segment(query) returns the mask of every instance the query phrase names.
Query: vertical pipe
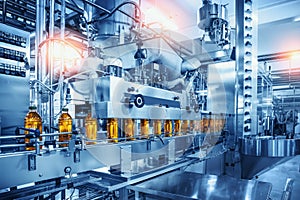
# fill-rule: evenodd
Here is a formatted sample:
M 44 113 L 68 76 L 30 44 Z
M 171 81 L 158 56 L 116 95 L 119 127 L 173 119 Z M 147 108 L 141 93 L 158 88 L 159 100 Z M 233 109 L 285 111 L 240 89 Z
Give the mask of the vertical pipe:
M 294 85 L 293 90 L 293 97 L 294 95 L 293 100 L 293 130 L 291 136 L 291 138 L 294 138 L 295 132 L 295 126 L 297 122 L 296 121 L 296 115 L 295 117 L 296 108 L 295 104 L 296 100 L 295 98 L 296 94 L 296 88 Z
M 87 18 L 85 20 L 87 21 L 85 21 L 87 36 L 87 41 L 89 45 L 90 43 L 90 31 L 89 26 L 87 22 L 92 20 L 93 11 L 93 7 L 86 3 L 84 3 L 84 9 L 87 13 Z
M 49 18 L 50 16 L 49 25 L 49 39 L 55 38 L 54 37 L 54 17 L 55 4 L 55 0 L 50 0 L 50 9 Z M 54 48 L 54 43 L 52 40 L 50 43 L 50 50 L 51 50 L 48 55 L 50 56 L 49 60 L 50 62 L 49 79 L 49 83 L 51 89 L 53 84 L 54 70 L 54 60 L 53 56 Z M 51 127 L 55 126 L 54 125 L 54 94 L 50 93 L 49 108 L 49 129 L 51 133 Z
M 3 20 L 2 20 L 5 25 L 6 21 L 6 0 L 3 0 L 3 4 L 2 8 L 3 8 L 2 16 Z
M 64 53 L 63 53 L 62 52 L 61 59 L 60 74 L 59 81 L 60 99 L 60 110 L 62 110 L 64 102 L 64 91 L 63 84 L 64 76 L 63 78 L 64 64 Z M 60 33 L 60 38 L 63 42 L 65 35 L 65 13 L 66 7 L 65 0 L 62 0 L 61 3 L 61 16 Z M 62 44 L 63 50 L 65 52 L 64 44 Z
M 35 43 L 35 53 L 36 51 L 35 60 L 35 77 L 38 81 L 42 81 L 43 74 L 45 73 L 45 68 L 43 68 L 43 62 L 41 58 L 41 57 L 46 58 L 42 55 L 43 53 L 39 47 L 39 44 L 44 40 L 45 20 L 45 1 L 36 1 L 36 29 L 35 38 L 36 36 Z M 39 92 L 40 84 L 36 84 L 36 90 L 35 92 L 36 96 L 32 98 L 37 98 L 34 100 L 30 100 L 34 103 L 37 103 L 38 112 L 42 114 L 42 118 L 44 117 L 42 112 L 41 100 L 41 96 Z

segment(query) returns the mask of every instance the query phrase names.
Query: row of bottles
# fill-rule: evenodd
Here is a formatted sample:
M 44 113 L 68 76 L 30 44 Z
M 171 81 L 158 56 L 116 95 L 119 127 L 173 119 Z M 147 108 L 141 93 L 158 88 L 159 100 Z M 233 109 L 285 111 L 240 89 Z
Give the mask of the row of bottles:
M 163 132 L 165 137 L 168 137 L 184 135 L 191 133 L 216 133 L 222 131 L 225 123 L 225 119 L 221 118 L 219 119 L 205 118 L 201 120 L 169 120 L 171 119 L 163 120 L 152 120 L 152 127 L 150 127 L 150 119 L 142 119 L 138 122 L 140 122 L 140 129 L 136 131 L 134 126 L 137 126 L 136 120 L 132 119 L 126 119 L 120 120 L 116 118 L 111 118 L 107 120 L 107 136 L 110 142 L 114 142 L 114 143 L 118 142 L 119 134 L 119 128 L 127 140 L 133 140 L 137 137 L 141 139 L 148 139 L 151 131 L 155 135 L 161 135 Z M 140 134 L 135 136 L 134 132 L 139 132 Z M 162 121 L 164 123 L 162 126 Z M 152 128 L 152 131 L 149 130 Z
M 68 145 L 68 141 L 71 139 L 72 135 L 72 129 L 73 121 L 71 116 L 68 112 L 68 108 L 63 108 L 62 113 L 59 118 L 58 123 L 58 129 L 60 133 L 67 133 L 65 134 L 60 134 L 59 137 L 58 141 L 60 142 L 59 147 L 67 147 Z M 38 112 L 37 111 L 37 107 L 35 106 L 30 106 L 29 111 L 25 117 L 24 122 L 24 127 L 27 129 L 39 130 L 40 134 L 42 134 L 42 119 Z M 91 114 L 88 114 L 85 121 L 86 136 L 88 140 L 96 140 L 97 138 L 97 120 L 91 117 Z M 25 142 L 26 146 L 25 149 L 29 151 L 34 150 L 35 150 L 35 139 L 33 138 L 25 138 Z M 87 144 L 94 144 L 97 142 L 93 141 L 87 141 L 86 145 Z M 41 135 L 38 139 L 39 143 L 43 140 Z M 28 131 L 24 131 L 25 135 L 29 134 L 30 132 Z M 40 145 L 40 148 L 42 148 L 42 145 Z
M 226 120 L 222 117 L 217 119 L 209 118 L 204 118 L 201 120 L 152 120 L 152 126 L 150 127 L 150 119 L 140 119 L 140 131 L 136 130 L 137 120 L 131 119 L 125 119 L 121 120 L 114 118 L 107 119 L 107 136 L 110 142 L 117 143 L 119 139 L 119 122 L 123 122 L 121 128 L 126 140 L 135 140 L 135 132 L 140 132 L 139 139 L 148 139 L 151 131 L 155 135 L 161 135 L 163 132 L 165 137 L 168 137 L 184 135 L 191 133 L 214 133 L 222 131 Z M 58 123 L 59 132 L 64 134 L 60 134 L 58 139 L 60 147 L 68 147 L 68 142 L 72 136 L 72 128 L 73 120 L 69 113 L 67 108 L 63 108 Z M 25 128 L 30 129 L 39 130 L 42 134 L 42 119 L 38 113 L 35 106 L 30 106 L 29 111 L 25 118 Z M 86 137 L 88 140 L 86 144 L 96 144 L 97 134 L 97 119 L 92 118 L 91 114 L 88 114 L 85 120 Z M 29 138 L 25 138 L 26 150 L 35 150 L 34 139 Z M 42 142 L 42 136 L 37 139 Z M 25 134 L 29 134 L 29 131 L 25 131 Z

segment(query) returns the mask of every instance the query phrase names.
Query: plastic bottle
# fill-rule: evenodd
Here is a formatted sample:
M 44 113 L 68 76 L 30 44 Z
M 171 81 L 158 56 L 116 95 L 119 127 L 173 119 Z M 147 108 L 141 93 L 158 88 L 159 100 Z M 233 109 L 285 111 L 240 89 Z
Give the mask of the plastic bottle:
M 60 133 L 65 132 L 72 132 L 72 117 L 68 114 L 68 110 L 67 108 L 63 108 L 62 111 L 62 113 L 59 119 L 59 131 Z M 71 133 L 67 133 L 69 134 L 65 134 L 59 135 L 59 142 L 66 142 L 70 140 L 72 135 Z M 62 147 L 66 147 L 69 145 L 67 144 L 61 144 L 58 146 Z
M 182 133 L 185 135 L 189 133 L 189 120 L 182 120 L 182 126 L 181 130 L 182 128 Z
M 132 119 L 124 119 L 124 129 L 126 140 L 132 140 L 136 139 L 134 137 L 134 128 L 135 130 L 134 120 Z
M 181 135 L 181 120 L 174 120 L 174 135 L 179 136 Z
M 114 143 L 118 143 L 118 119 L 114 118 L 110 118 L 109 120 L 108 118 L 107 125 L 107 133 L 109 141 L 110 142 Z
M 24 120 L 24 127 L 28 129 L 32 129 L 34 130 L 38 129 L 40 132 L 41 135 L 42 133 L 42 119 L 38 113 L 37 112 L 37 107 L 35 106 L 30 106 L 29 109 L 29 111 L 26 116 Z M 25 147 L 25 149 L 30 151 L 31 150 L 35 150 L 35 147 L 34 140 L 33 140 L 29 138 L 25 138 L 25 144 L 29 144 L 32 143 L 32 146 Z M 25 134 L 33 133 L 34 132 L 25 131 Z M 42 137 L 39 137 L 39 141 L 42 141 Z M 39 147 L 42 148 L 42 146 Z
M 172 137 L 172 120 L 165 120 L 164 127 L 165 138 L 166 137 Z
M 141 139 L 148 139 L 149 137 L 149 120 L 147 119 L 141 119 L 140 122 L 141 126 L 140 124 L 141 128 Z
M 161 135 L 162 124 L 161 120 L 154 120 L 153 124 L 154 134 L 157 135 Z
M 88 139 L 92 140 L 96 140 L 97 138 L 97 120 L 94 118 L 92 118 L 90 113 L 89 113 L 86 118 L 85 122 L 86 136 Z M 96 144 L 96 142 L 93 142 L 90 141 L 86 142 L 86 144 Z

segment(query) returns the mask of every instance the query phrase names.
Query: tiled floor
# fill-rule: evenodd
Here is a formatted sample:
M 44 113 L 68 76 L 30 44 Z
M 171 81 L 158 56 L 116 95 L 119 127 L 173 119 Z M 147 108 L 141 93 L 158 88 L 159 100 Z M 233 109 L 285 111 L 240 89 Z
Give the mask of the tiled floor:
M 280 200 L 282 195 L 287 178 L 291 178 L 294 179 L 292 195 L 291 196 L 291 200 L 300 200 L 300 155 L 297 156 L 283 163 L 278 165 L 270 170 L 260 175 L 259 176 L 257 180 L 273 183 L 272 184 L 271 199 L 274 200 Z

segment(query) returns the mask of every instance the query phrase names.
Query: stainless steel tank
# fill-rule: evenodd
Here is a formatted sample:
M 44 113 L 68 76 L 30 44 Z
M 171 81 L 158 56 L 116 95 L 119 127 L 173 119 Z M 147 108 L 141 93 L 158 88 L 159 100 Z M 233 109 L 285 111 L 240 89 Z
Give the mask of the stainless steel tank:
M 95 27 L 98 31 L 98 34 L 97 39 L 102 38 L 100 39 L 105 39 L 112 36 L 117 36 L 124 32 L 128 32 L 130 28 L 133 24 L 134 23 L 132 19 L 124 14 L 125 13 L 131 16 L 135 16 L 135 6 L 131 4 L 126 4 L 119 8 L 118 11 L 114 12 L 112 15 L 107 18 L 104 17 L 107 16 L 107 12 L 104 11 L 98 8 L 94 8 L 93 13 L 93 20 L 96 20 Z M 123 3 L 127 1 L 123 0 L 96 0 L 95 3 L 96 4 L 104 8 L 109 11 L 111 11 L 118 6 Z M 97 20 L 102 18 L 104 20 L 98 21 Z

